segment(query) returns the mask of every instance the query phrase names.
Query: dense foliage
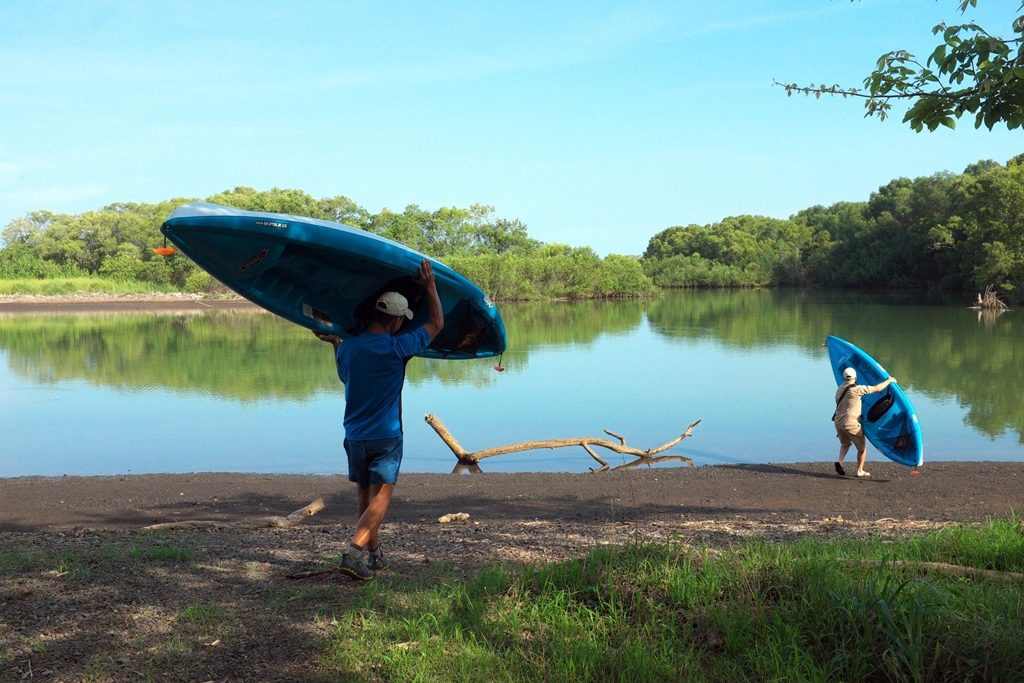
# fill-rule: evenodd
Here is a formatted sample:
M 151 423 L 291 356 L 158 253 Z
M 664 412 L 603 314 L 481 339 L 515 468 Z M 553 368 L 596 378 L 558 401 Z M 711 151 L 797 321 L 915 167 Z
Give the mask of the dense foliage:
M 299 190 L 238 188 L 209 197 L 209 201 L 244 209 L 301 215 L 343 222 L 407 245 L 444 261 L 499 299 L 604 298 L 649 295 L 659 287 L 752 287 L 785 285 L 869 289 L 924 289 L 954 293 L 977 292 L 990 285 L 1011 301 L 1024 301 L 1024 154 L 1001 164 L 992 160 L 971 164 L 962 174 L 942 173 L 914 179 L 897 178 L 872 193 L 867 201 L 810 207 L 787 219 L 733 215 L 711 225 L 674 226 L 653 235 L 641 260 L 619 255 L 600 256 L 590 248 L 542 243 L 529 237 L 524 223 L 494 216 L 494 208 L 477 204 L 465 209 L 450 207 L 429 211 L 412 204 L 399 214 L 385 209 L 373 215 L 344 196 L 317 199 Z M 192 200 L 174 199 L 155 204 L 120 203 L 77 215 L 37 211 L 10 222 L 1 232 L 0 280 L 79 281 L 84 278 L 123 283 L 126 289 L 141 286 L 197 292 L 217 291 L 219 285 L 185 256 L 159 257 L 151 249 L 162 242 L 158 227 L 174 207 Z
M 643 257 L 645 271 L 662 287 L 804 285 L 850 288 L 921 288 L 950 292 L 979 291 L 990 285 L 1014 300 L 1024 298 L 1024 154 L 1003 165 L 989 160 L 970 165 L 962 174 L 941 173 L 916 179 L 898 178 L 881 187 L 864 202 L 845 202 L 808 208 L 785 220 L 756 216 L 731 217 L 712 225 L 671 227 L 653 236 Z
M 494 208 L 477 204 L 465 209 L 447 207 L 430 212 L 412 204 L 399 214 L 385 209 L 373 215 L 344 196 L 317 199 L 300 190 L 276 188 L 265 192 L 241 187 L 209 197 L 205 200 L 241 209 L 298 215 L 342 222 L 399 242 L 445 262 L 464 273 L 497 298 L 524 298 L 557 297 L 592 298 L 650 295 L 655 289 L 636 258 L 612 255 L 602 259 L 592 249 L 553 244 L 545 245 L 529 237 L 524 223 L 494 216 Z M 0 249 L 0 280 L 95 277 L 127 283 L 144 282 L 158 289 L 181 289 L 194 292 L 216 291 L 219 284 L 182 254 L 167 258 L 154 254 L 152 248 L 162 243 L 159 227 L 174 208 L 193 199 L 174 199 L 154 204 L 119 203 L 81 214 L 57 214 L 41 210 L 10 222 L 0 234 L 5 248 Z

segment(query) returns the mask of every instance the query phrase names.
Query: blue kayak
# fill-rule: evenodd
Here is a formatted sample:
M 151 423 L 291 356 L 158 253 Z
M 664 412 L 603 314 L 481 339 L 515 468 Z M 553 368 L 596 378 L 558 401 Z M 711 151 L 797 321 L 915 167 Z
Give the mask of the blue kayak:
M 883 454 L 897 463 L 912 467 L 922 466 L 923 460 L 923 447 L 921 430 L 917 415 L 909 399 L 897 383 L 892 383 L 882 392 L 867 395 L 862 398 L 862 411 L 861 422 L 866 438 Z M 825 341 L 837 387 L 843 383 L 842 370 L 852 366 L 857 373 L 857 384 L 876 386 L 891 375 L 868 354 L 850 342 L 834 336 L 828 336 Z
M 415 315 L 409 326 L 423 324 L 430 318 L 421 289 L 413 280 L 425 255 L 385 238 L 343 224 L 291 215 L 246 211 L 208 203 L 192 203 L 175 209 L 160 228 L 169 241 L 207 272 L 234 291 L 271 312 L 317 332 L 349 337 L 362 332 L 377 296 L 390 289 L 405 294 Z M 506 349 L 506 332 L 498 308 L 478 286 L 440 262 L 430 259 L 445 318 L 445 328 L 420 356 L 445 359 L 471 359 L 499 355 Z

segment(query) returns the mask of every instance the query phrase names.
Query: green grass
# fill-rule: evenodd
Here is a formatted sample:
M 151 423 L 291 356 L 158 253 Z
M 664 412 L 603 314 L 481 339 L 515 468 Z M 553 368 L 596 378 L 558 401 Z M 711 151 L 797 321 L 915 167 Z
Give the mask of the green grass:
M 14 576 L 38 572 L 53 572 L 63 575 L 81 576 L 93 562 L 94 552 L 88 549 L 68 549 L 57 552 L 44 552 L 32 549 L 14 548 L 0 552 L 0 576 Z
M 548 681 L 1024 681 L 1024 601 L 1021 581 L 917 571 L 894 565 L 894 560 L 940 562 L 1024 574 L 1024 529 L 1013 519 L 975 526 L 958 526 L 894 542 L 881 539 L 782 543 L 749 542 L 723 550 L 690 548 L 674 543 L 596 550 L 582 560 L 517 568 L 497 566 L 469 574 L 457 566 L 444 566 L 415 582 L 385 576 L 354 588 L 350 583 L 286 584 L 259 579 L 262 610 L 237 601 L 237 595 L 191 596 L 174 606 L 175 628 L 148 641 L 144 655 L 131 642 L 113 646 L 82 663 L 84 680 L 107 680 L 115 675 L 123 658 L 155 680 L 194 678 L 246 644 L 250 635 L 309 628 L 328 635 L 314 645 L 315 652 L 289 650 L 284 659 L 306 662 L 321 680 L 370 681 Z M 0 551 L 0 575 L 50 578 L 68 590 L 115 584 L 121 572 L 151 572 L 170 577 L 193 572 L 206 550 L 179 541 L 171 534 L 144 534 L 130 540 L 99 537 L 89 544 L 46 550 L 8 547 Z M 54 657 L 55 643 L 30 633 L 24 645 L 38 657 Z M 61 595 L 33 589 L 43 612 Z
M 141 563 L 157 562 L 162 563 L 191 563 L 196 555 L 192 549 L 159 543 L 144 543 L 142 544 L 133 544 L 129 549 L 129 556 L 134 560 Z
M 37 279 L 33 278 L 9 279 L 0 279 L 0 295 L 13 295 L 17 294 L 49 296 L 102 293 L 107 294 L 131 294 L 174 291 L 169 288 L 146 282 L 113 280 L 96 277 L 73 277 L 67 278 Z
M 1005 571 L 1024 572 L 1024 535 L 1016 521 L 1005 521 L 978 527 L 957 527 L 893 544 L 877 540 L 782 544 L 748 543 L 718 554 L 665 544 L 596 551 L 583 560 L 513 571 L 496 567 L 466 579 L 419 586 L 380 582 L 362 589 L 359 604 L 339 618 L 325 646 L 323 666 L 345 680 L 460 681 L 821 681 L 844 680 L 885 681 L 1023 680 L 1024 607 L 1020 582 L 963 578 L 941 573 L 917 574 L 892 566 L 892 559 L 944 562 Z M 878 561 L 865 566 L 844 561 L 861 559 Z
M 157 537 L 133 544 L 107 543 L 97 546 L 85 546 L 69 548 L 58 551 L 44 551 L 14 547 L 0 551 L 0 576 L 15 576 L 48 571 L 78 579 L 96 578 L 127 564 L 143 565 L 148 564 L 189 564 L 195 561 L 198 553 L 192 549 L 163 542 Z
M 47 559 L 43 553 L 30 549 L 12 547 L 12 548 L 0 551 L 0 576 L 15 576 L 38 570 L 45 566 Z
M 212 624 L 220 624 L 231 619 L 229 611 L 219 605 L 209 604 L 189 604 L 177 613 L 177 617 L 178 621 L 185 623 L 203 626 L 208 626 Z

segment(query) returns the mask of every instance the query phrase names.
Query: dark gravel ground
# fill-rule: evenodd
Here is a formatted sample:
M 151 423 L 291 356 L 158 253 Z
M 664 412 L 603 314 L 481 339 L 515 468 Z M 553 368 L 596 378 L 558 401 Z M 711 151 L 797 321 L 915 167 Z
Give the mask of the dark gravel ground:
M 387 521 L 410 522 L 458 511 L 470 513 L 476 519 L 572 521 L 768 520 L 779 522 L 840 516 L 848 520 L 976 521 L 1013 515 L 1024 506 L 1024 462 L 932 462 L 915 475 L 907 468 L 885 462 L 870 463 L 872 479 L 836 476 L 831 462 L 816 463 L 664 468 L 600 474 L 403 474 Z M 322 496 L 327 508 L 305 524 L 345 524 L 354 518 L 354 487 L 344 476 L 313 476 L 203 473 L 88 477 L 24 477 L 0 479 L 0 531 L 43 531 L 82 527 L 100 529 L 135 528 L 153 523 L 192 519 L 239 521 L 267 515 L 285 515 Z

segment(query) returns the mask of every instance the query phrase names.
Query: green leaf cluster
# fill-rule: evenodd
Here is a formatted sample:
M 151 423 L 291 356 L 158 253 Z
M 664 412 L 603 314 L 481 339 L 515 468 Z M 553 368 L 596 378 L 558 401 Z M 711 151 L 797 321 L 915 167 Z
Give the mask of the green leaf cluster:
M 970 165 L 962 174 L 941 173 L 916 179 L 898 178 L 879 188 L 866 202 L 846 202 L 804 209 L 787 220 L 753 216 L 730 217 L 716 224 L 669 228 L 653 236 L 643 257 L 644 271 L 661 287 L 816 285 L 838 288 L 879 289 L 924 289 L 948 292 L 979 291 L 990 285 L 1012 299 L 1024 298 L 1024 154 L 1003 165 L 991 160 Z
M 1021 53 L 1024 17 L 1018 17 L 1013 23 L 1014 38 L 1006 39 L 991 35 L 975 23 L 948 26 L 944 23 L 933 27 L 933 34 L 942 34 L 942 42 L 933 51 L 923 67 L 905 53 L 891 53 L 880 58 L 876 70 L 864 81 L 871 95 L 887 95 L 893 92 L 914 97 L 915 101 L 902 119 L 918 132 L 926 127 L 931 131 L 941 125 L 954 129 L 956 120 L 966 114 L 974 114 L 976 128 L 984 126 L 990 129 L 1002 122 L 1011 130 L 1020 127 L 1024 120 L 1024 61 Z M 908 62 L 916 68 L 907 68 Z

